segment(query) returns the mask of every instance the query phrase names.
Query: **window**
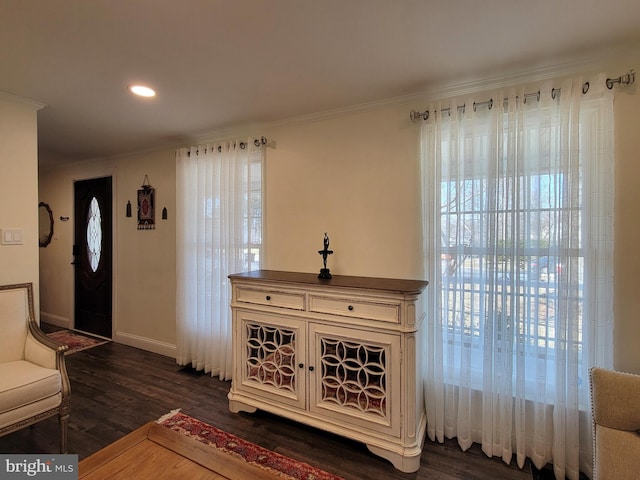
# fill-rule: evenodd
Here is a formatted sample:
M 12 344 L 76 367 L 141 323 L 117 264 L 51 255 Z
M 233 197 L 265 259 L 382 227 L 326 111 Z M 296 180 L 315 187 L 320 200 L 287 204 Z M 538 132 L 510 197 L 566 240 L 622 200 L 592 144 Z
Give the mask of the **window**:
M 230 191 L 221 188 L 213 190 L 202 197 L 205 222 L 207 231 L 211 232 L 212 240 L 212 247 L 208 250 L 209 265 L 219 265 L 221 257 L 228 254 L 228 249 L 213 248 L 213 244 L 221 246 L 224 244 L 222 236 L 228 235 L 228 225 L 230 212 L 236 212 L 238 215 L 235 235 L 240 239 L 234 255 L 239 261 L 238 271 L 229 273 L 237 273 L 241 271 L 250 271 L 259 269 L 262 246 L 263 175 L 262 166 L 262 156 L 259 151 L 248 156 L 242 171 L 236 173 L 242 176 L 239 184 L 241 191 L 234 189 Z M 230 193 L 234 196 L 234 200 L 226 198 Z
M 579 468 L 589 469 L 591 441 L 588 408 L 589 399 L 588 370 L 593 365 L 612 367 L 613 265 L 613 98 L 602 77 L 589 83 L 576 79 L 565 79 L 559 89 L 547 82 L 531 102 L 522 86 L 488 93 L 477 101 L 473 96 L 432 105 L 422 131 L 425 250 L 426 271 L 430 282 L 424 371 L 428 434 L 432 440 L 457 437 L 462 449 L 479 442 L 484 452 L 510 461 L 514 452 L 521 467 L 529 456 L 538 468 L 553 461 L 558 475 L 577 479 Z
M 177 362 L 181 365 L 191 365 L 226 380 L 231 378 L 232 357 L 230 301 L 231 293 L 228 275 L 259 269 L 262 258 L 263 184 L 264 142 L 233 140 L 211 145 L 203 145 L 177 151 L 177 186 Z
M 442 231 L 441 262 L 442 288 L 442 313 L 445 320 L 448 343 L 457 350 L 457 357 L 463 345 L 469 346 L 473 359 L 470 364 L 477 375 L 473 375 L 475 387 L 481 389 L 483 359 L 488 323 L 498 326 L 492 347 L 500 354 L 508 352 L 531 358 L 534 365 L 537 357 L 543 354 L 549 359 L 554 359 L 557 339 L 556 323 L 559 303 L 563 290 L 563 277 L 576 277 L 576 296 L 570 304 L 574 320 L 578 326 L 573 348 L 579 353 L 578 362 L 582 361 L 582 330 L 584 251 L 579 242 L 571 249 L 558 244 L 560 223 L 567 213 L 563 205 L 565 180 L 562 173 L 531 174 L 512 178 L 447 180 L 441 182 L 441 202 L 440 223 Z M 577 208 L 574 216 L 579 225 L 582 220 L 582 209 Z M 457 381 L 458 370 L 452 369 L 448 381 Z M 514 198 L 499 193 L 513 191 Z M 512 338 L 519 339 L 515 346 L 509 342 Z M 553 369 L 553 361 L 546 365 Z

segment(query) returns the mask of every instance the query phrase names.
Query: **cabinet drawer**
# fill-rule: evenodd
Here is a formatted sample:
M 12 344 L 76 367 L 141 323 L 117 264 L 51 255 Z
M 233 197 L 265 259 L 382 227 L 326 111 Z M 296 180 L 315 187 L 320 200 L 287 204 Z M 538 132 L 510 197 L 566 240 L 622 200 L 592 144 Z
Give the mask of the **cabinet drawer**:
M 261 305 L 300 310 L 304 310 L 305 306 L 305 297 L 303 293 L 292 292 L 264 289 L 255 289 L 244 287 L 237 287 L 236 292 L 236 301 L 242 303 L 256 304 Z
M 400 304 L 391 302 L 376 302 L 353 299 L 317 296 L 310 296 L 310 301 L 309 310 L 313 312 L 376 320 L 397 323 L 399 322 L 400 308 Z

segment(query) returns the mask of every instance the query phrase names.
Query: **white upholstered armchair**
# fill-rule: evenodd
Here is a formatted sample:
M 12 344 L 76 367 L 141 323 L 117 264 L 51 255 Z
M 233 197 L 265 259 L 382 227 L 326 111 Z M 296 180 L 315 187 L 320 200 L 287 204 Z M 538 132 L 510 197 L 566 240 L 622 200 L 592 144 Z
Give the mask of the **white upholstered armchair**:
M 626 479 L 638 478 L 640 470 L 640 375 L 625 373 L 599 368 L 591 368 L 590 375 L 594 442 L 594 453 L 593 480 Z
M 47 337 L 35 321 L 34 313 L 32 283 L 0 286 L 0 437 L 55 415 L 59 416 L 60 430 L 60 453 L 67 453 L 67 429 L 70 407 L 70 385 L 65 365 L 64 352 L 69 348 L 65 345 L 61 345 Z

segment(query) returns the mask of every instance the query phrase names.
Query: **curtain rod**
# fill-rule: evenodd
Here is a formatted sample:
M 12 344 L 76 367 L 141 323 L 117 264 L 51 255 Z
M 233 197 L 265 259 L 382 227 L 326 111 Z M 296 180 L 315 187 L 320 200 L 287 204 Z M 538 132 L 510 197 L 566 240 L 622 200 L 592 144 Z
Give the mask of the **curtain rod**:
M 265 146 L 269 146 L 269 142 L 266 136 L 262 136 L 253 140 L 253 142 L 256 147 Z M 247 145 L 246 143 L 241 141 L 239 144 L 234 143 L 233 146 L 235 148 L 237 144 L 242 150 L 246 149 Z M 217 151 L 222 153 L 222 146 L 218 144 Z M 191 151 L 187 152 L 187 156 L 190 156 Z M 196 155 L 199 155 L 199 150 L 196 150 Z M 205 148 L 205 153 L 207 153 Z M 213 142 L 216 143 L 218 142 Z
M 613 79 L 608 77 L 605 82 L 606 87 L 611 90 L 615 85 L 626 86 L 632 85 L 635 81 L 635 74 L 634 70 L 630 70 L 625 74 Z M 421 112 L 415 110 L 411 110 L 410 115 L 410 120 L 415 121 L 421 119 L 425 121 L 429 119 L 429 112 L 428 110 Z M 475 112 L 477 107 L 485 106 L 491 109 L 493 106 L 493 99 L 482 102 L 473 102 L 473 109 Z M 540 91 L 532 93 L 525 93 L 523 97 L 524 104 L 527 100 L 527 99 L 535 97 L 538 102 L 540 98 Z M 555 99 L 559 96 L 561 89 L 553 88 L 551 92 L 552 98 Z M 587 93 L 589 89 L 589 82 L 585 82 L 582 87 L 583 94 Z M 464 113 L 466 105 L 461 105 L 456 108 L 460 110 Z M 451 108 L 447 107 L 440 110 L 440 112 L 450 112 Z M 504 98 L 503 103 L 507 102 L 508 98 Z

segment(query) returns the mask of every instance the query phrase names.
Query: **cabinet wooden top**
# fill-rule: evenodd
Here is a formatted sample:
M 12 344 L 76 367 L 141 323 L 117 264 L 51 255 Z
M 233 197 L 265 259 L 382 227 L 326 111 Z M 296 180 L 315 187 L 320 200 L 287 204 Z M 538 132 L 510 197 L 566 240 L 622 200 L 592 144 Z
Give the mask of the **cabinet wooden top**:
M 395 279 L 368 277 L 333 275 L 331 279 L 318 279 L 318 274 L 269 270 L 259 270 L 255 271 L 228 275 L 231 280 L 278 282 L 292 284 L 302 284 L 314 286 L 318 286 L 352 288 L 358 288 L 406 294 L 420 294 L 428 284 L 428 281 L 417 280 Z

